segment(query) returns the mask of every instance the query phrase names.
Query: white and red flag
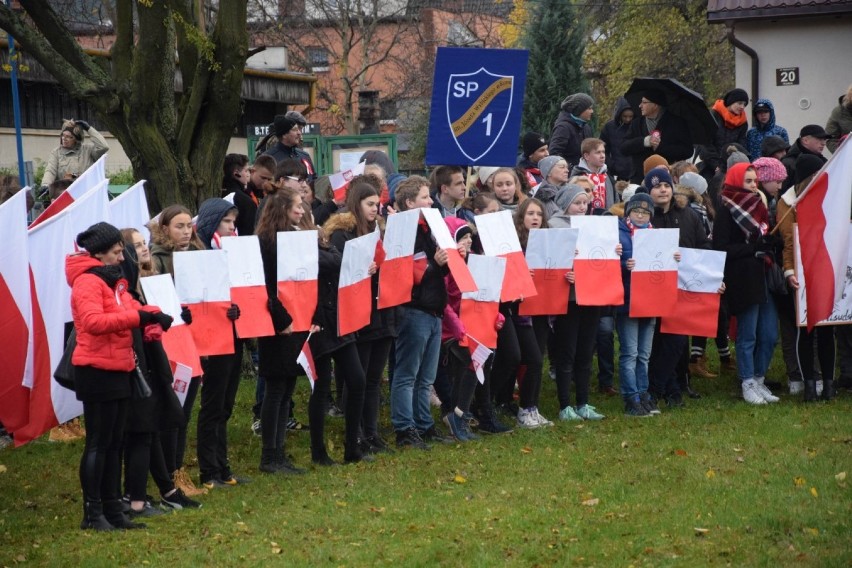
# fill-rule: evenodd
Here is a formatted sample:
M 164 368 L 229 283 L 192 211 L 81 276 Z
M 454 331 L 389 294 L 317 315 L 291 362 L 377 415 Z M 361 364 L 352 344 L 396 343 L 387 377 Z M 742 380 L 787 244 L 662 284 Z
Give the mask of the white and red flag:
M 29 227 L 34 228 L 66 208 L 74 202 L 82 197 L 90 190 L 94 188 L 107 179 L 105 175 L 105 165 L 107 155 L 106 153 L 80 175 L 75 179 L 73 183 L 37 217 Z
M 466 331 L 478 338 L 480 343 L 490 348 L 495 348 L 497 343 L 497 334 L 496 323 L 498 318 L 499 306 L 507 262 L 503 257 L 476 255 L 470 254 L 468 258 L 468 264 L 478 289 L 474 292 L 462 292 L 460 316 Z
M 507 302 L 535 296 L 537 291 L 523 252 L 520 243 L 513 221 L 512 213 L 507 210 L 477 216 L 475 222 L 485 255 L 503 257 L 507 260 L 504 280 L 501 293 L 501 301 Z
M 533 280 L 538 293 L 520 303 L 519 314 L 524 316 L 545 315 L 561 315 L 567 313 L 571 285 L 565 277 L 566 273 L 573 268 L 574 259 L 579 229 L 573 228 L 552 228 L 550 229 L 532 229 L 529 234 L 526 253 L 527 264 L 533 272 Z
M 467 335 L 467 345 L 470 352 L 471 360 L 471 366 L 473 369 L 480 384 L 484 384 L 485 378 L 483 368 L 486 362 L 493 352 L 492 350 L 485 346 L 472 336 Z
M 809 330 L 818 322 L 829 317 L 836 303 L 843 293 L 848 251 L 848 230 L 850 209 L 852 205 L 852 144 L 846 139 L 800 195 L 795 203 L 804 278 L 807 282 L 807 326 Z
M 678 265 L 678 298 L 676 307 L 670 315 L 662 317 L 661 328 L 662 333 L 703 337 L 715 337 L 717 333 L 719 308 L 721 296 L 718 292 L 723 282 L 726 253 L 721 251 L 685 248 L 680 248 L 681 259 Z
M 309 330 L 316 310 L 318 298 L 318 232 L 314 230 L 308 231 L 290 231 L 277 233 L 277 271 L 278 297 L 292 319 L 293 332 L 303 332 Z
M 173 322 L 169 330 L 164 332 L 162 338 L 162 343 L 170 362 L 184 365 L 189 367 L 193 376 L 200 376 L 202 372 L 201 362 L 196 344 L 189 326 L 185 324 L 180 315 L 182 310 L 172 277 L 168 274 L 163 274 L 140 278 L 140 281 L 147 303 L 159 307 L 162 312 L 168 314 L 173 318 Z
M 111 222 L 114 226 L 120 229 L 131 228 L 135 229 L 144 236 L 145 240 L 150 243 L 150 232 L 147 226 L 150 218 L 144 185 L 146 180 L 142 180 L 129 188 L 109 203 Z
M 679 245 L 679 229 L 662 229 L 637 229 L 633 236 L 633 256 L 635 266 L 630 275 L 630 296 L 629 317 L 636 318 L 664 317 L 672 313 L 677 303 L 678 275 L 678 264 L 674 257 Z
M 617 217 L 613 216 L 571 216 L 571 227 L 580 229 L 577 245 L 577 255 L 574 261 L 576 299 L 579 305 L 598 306 L 618 306 L 624 304 L 624 293 L 621 275 L 620 257 L 616 252 L 616 247 L 619 243 Z
M 372 304 L 372 291 L 371 276 L 368 271 L 376 256 L 380 235 L 378 229 L 372 233 L 346 241 L 343 252 L 338 289 L 338 337 L 357 331 L 370 323 Z
M 271 336 L 275 334 L 268 306 L 268 299 L 258 236 L 244 236 L 226 237 L 221 240 L 222 248 L 227 253 L 230 287 L 231 285 L 231 301 L 239 306 L 242 315 L 235 322 L 238 337 L 247 338 Z
M 366 163 L 361 161 L 354 168 L 331 174 L 329 178 L 333 193 L 334 200 L 339 202 L 345 200 L 351 180 L 357 176 L 363 174 Z
M 411 293 L 414 283 L 414 248 L 416 239 L 417 227 L 420 217 L 419 209 L 414 209 L 390 215 L 387 220 L 383 242 L 383 246 L 386 256 L 379 272 L 379 285 L 378 308 L 388 308 L 406 303 L 411 300 Z
M 438 210 L 431 208 L 420 208 L 424 218 L 438 247 L 445 250 L 448 255 L 448 267 L 455 281 L 461 292 L 476 292 L 476 285 L 468 267 L 458 251 L 456 244 L 447 226 Z
M 296 360 L 297 363 L 304 369 L 312 390 L 313 391 L 315 383 L 318 377 L 317 371 L 309 342 L 312 334 L 311 332 L 308 336 Z
M 0 249 L 0 346 L 0 370 L 0 421 L 10 433 L 28 424 L 30 389 L 23 385 L 32 326 L 32 313 L 28 251 L 26 187 L 0 206 L 0 241 L 3 245 Z
M 184 405 L 192 377 L 197 376 L 194 372 L 192 368 L 181 363 L 176 363 L 172 362 L 172 368 L 173 378 L 172 387 L 181 405 Z
M 227 254 L 224 250 L 177 251 L 173 255 L 175 286 L 180 303 L 190 308 L 192 315 L 192 323 L 189 327 L 195 341 L 199 356 L 221 355 L 234 353 L 234 345 L 231 320 L 226 316 L 231 304 Z

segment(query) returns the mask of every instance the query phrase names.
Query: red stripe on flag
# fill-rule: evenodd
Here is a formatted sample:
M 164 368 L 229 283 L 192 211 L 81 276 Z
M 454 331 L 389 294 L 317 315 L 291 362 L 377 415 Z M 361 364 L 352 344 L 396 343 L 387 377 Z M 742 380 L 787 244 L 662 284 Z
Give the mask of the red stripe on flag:
M 303 332 L 309 330 L 317 307 L 318 291 L 317 280 L 305 280 L 301 281 L 278 281 L 278 298 L 293 320 L 292 324 L 294 332 Z
M 351 285 L 339 288 L 338 293 L 338 337 L 357 331 L 370 324 L 372 305 L 371 297 L 372 291 L 371 278 L 367 278 Z
M 796 206 L 803 272 L 806 284 L 807 322 L 809 331 L 817 323 L 829 317 L 833 311 L 835 296 L 835 283 L 834 270 L 828 250 L 825 244 L 825 233 L 827 222 L 823 208 L 826 195 L 829 187 L 827 174 L 823 173 L 812 184 L 807 193 Z
M 413 256 L 405 256 L 392 259 L 387 259 L 383 262 L 379 271 L 379 286 L 378 309 L 397 306 L 411 301 L 411 293 L 414 283 L 414 261 Z
M 67 191 L 65 191 L 56 199 L 29 225 L 29 230 L 35 227 L 56 215 L 69 206 L 75 201 L 74 197 Z
M 519 315 L 529 316 L 544 315 L 562 315 L 567 313 L 571 285 L 565 277 L 568 269 L 534 269 L 532 279 L 538 294 L 532 297 L 525 297 L 524 301 L 520 303 Z
M 471 273 L 464 260 L 456 248 L 450 249 L 444 249 L 448 254 L 448 263 L 449 269 L 452 274 L 455 281 L 461 292 L 474 292 L 478 289 Z
M 470 299 L 461 299 L 460 318 L 464 324 L 466 333 L 470 336 L 473 337 L 483 345 L 490 348 L 496 348 L 497 338 L 497 332 L 495 325 L 499 309 L 499 302 L 481 302 Z
M 2 274 L 0 274 L 0 344 L 2 348 L 0 352 L 0 385 L 0 420 L 7 430 L 11 432 L 26 425 L 28 421 L 29 389 L 22 385 L 27 356 L 29 331 L 23 315 Z
M 226 314 L 231 304 L 230 300 L 223 302 L 205 302 L 189 304 L 192 314 L 192 323 L 189 327 L 196 344 L 199 356 L 207 356 L 231 354 L 235 353 L 231 322 Z
M 256 286 L 231 287 L 231 301 L 240 307 L 241 316 L 235 323 L 237 334 L 239 338 L 250 338 L 271 336 L 275 334 L 268 306 L 268 295 L 265 285 Z
M 530 274 L 530 270 L 528 266 L 523 251 L 518 251 L 500 255 L 506 259 L 506 267 L 501 292 L 501 301 L 505 302 L 517 300 L 522 297 L 526 298 L 535 296 L 537 293 L 537 289 Z
M 191 328 L 194 324 L 194 314 L 193 317 L 193 324 L 176 326 L 171 327 L 168 331 L 163 334 L 162 343 L 170 362 L 176 363 L 180 363 L 192 369 L 192 376 L 201 376 L 203 373 L 197 347 L 193 336 Z
M 688 335 L 700 337 L 715 337 L 717 333 L 719 308 L 721 295 L 714 293 L 690 292 L 682 289 L 678 289 L 676 309 L 670 315 L 662 318 L 661 329 L 663 333 L 679 335 Z
M 631 274 L 629 317 L 634 318 L 662 317 L 670 315 L 674 310 L 677 304 L 678 294 L 678 271 L 633 271 Z
M 621 268 L 619 259 L 575 259 L 574 264 L 576 297 L 578 305 L 595 306 L 619 306 L 624 304 L 624 292 L 621 277 Z

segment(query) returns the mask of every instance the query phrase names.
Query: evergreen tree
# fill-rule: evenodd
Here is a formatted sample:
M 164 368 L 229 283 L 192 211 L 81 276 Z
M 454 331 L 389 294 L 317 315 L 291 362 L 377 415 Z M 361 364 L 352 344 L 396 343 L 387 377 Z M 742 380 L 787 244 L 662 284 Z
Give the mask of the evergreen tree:
M 529 60 L 523 118 L 523 131 L 537 131 L 548 137 L 558 112 L 561 101 L 569 94 L 588 91 L 588 83 L 582 68 L 585 40 L 585 29 L 582 21 L 578 16 L 573 2 L 562 0 L 540 0 L 529 5 L 530 13 L 523 32 L 522 46 L 529 50 Z

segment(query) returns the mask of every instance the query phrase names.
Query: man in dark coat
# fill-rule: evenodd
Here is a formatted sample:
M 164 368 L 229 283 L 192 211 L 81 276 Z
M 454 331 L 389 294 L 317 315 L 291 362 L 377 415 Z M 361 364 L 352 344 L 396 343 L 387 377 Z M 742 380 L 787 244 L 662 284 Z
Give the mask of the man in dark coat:
M 782 186 L 782 192 L 795 184 L 795 166 L 796 162 L 800 156 L 809 154 L 817 156 L 824 164 L 827 160 L 822 154 L 826 146 L 826 141 L 829 136 L 821 126 L 817 125 L 806 125 L 801 129 L 799 138 L 793 144 L 790 148 L 785 157 L 781 160 L 789 175 Z
M 589 123 L 593 114 L 594 98 L 584 93 L 576 93 L 565 98 L 561 104 L 561 109 L 552 129 L 549 145 L 549 154 L 563 157 L 568 163 L 569 169 L 579 163 L 581 157 L 580 146 L 583 139 L 594 136 Z
M 631 124 L 635 116 L 634 110 L 626 98 L 620 96 L 616 103 L 613 119 L 609 121 L 603 126 L 600 136 L 606 146 L 606 162 L 608 170 L 617 180 L 629 180 L 632 167 L 631 158 L 623 153 L 622 146 Z
M 634 183 L 642 183 L 644 178 L 643 161 L 653 154 L 660 154 L 670 163 L 690 158 L 693 154 L 693 145 L 686 122 L 681 118 L 667 111 L 663 105 L 665 98 L 662 92 L 650 89 L 643 94 L 640 104 L 641 118 L 632 122 L 621 148 L 624 154 L 631 156 L 633 165 L 630 181 Z
M 283 115 L 276 115 L 273 126 L 275 134 L 278 138 L 278 143 L 263 154 L 272 156 L 278 163 L 287 158 L 294 158 L 299 160 L 304 164 L 308 174 L 308 182 L 312 185 L 318 175 L 309 154 L 301 149 L 302 141 L 302 129 L 307 125 L 307 121 L 301 113 L 294 111 L 290 111 Z

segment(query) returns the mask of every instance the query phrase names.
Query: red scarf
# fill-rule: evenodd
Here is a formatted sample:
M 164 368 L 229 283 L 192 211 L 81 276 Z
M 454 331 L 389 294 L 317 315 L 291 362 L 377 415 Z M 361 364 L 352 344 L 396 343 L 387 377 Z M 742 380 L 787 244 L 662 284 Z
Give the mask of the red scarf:
M 590 178 L 594 185 L 592 193 L 591 206 L 595 209 L 601 209 L 605 208 L 606 200 L 606 185 L 607 173 L 590 173 L 586 176 Z
M 745 112 L 741 112 L 739 115 L 735 115 L 729 111 L 729 109 L 724 105 L 724 101 L 721 99 L 717 99 L 712 107 L 712 109 L 718 113 L 722 117 L 725 128 L 734 129 L 746 123 L 747 119 Z

